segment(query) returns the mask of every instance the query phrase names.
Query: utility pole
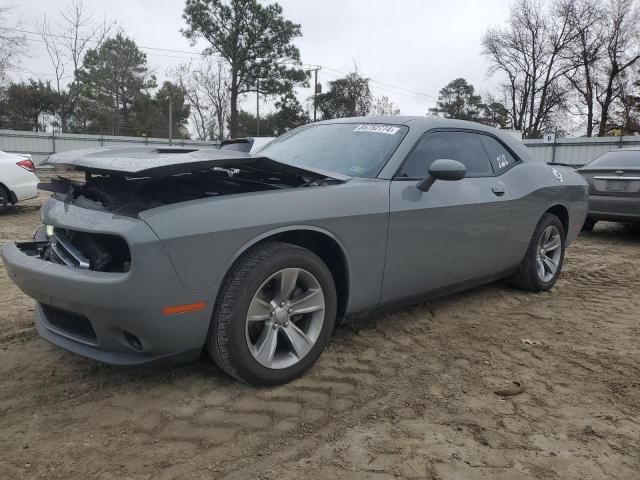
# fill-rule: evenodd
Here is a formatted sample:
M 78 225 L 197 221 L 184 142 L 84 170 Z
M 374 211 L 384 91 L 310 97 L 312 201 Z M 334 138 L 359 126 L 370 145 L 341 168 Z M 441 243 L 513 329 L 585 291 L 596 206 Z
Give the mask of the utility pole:
M 260 137 L 260 123 L 259 102 L 259 80 L 261 79 L 256 79 L 256 109 L 257 115 L 256 113 L 257 122 L 257 126 L 256 137 Z
M 169 125 L 168 129 L 169 135 L 169 145 L 172 145 L 172 124 L 173 110 L 172 97 L 170 93 L 169 98 Z
M 317 65 L 315 69 L 310 69 L 309 72 L 314 72 L 314 94 L 313 96 L 314 100 L 313 117 L 313 121 L 316 122 L 317 118 L 317 104 L 316 99 L 318 91 L 318 71 L 322 68 L 318 66 Z

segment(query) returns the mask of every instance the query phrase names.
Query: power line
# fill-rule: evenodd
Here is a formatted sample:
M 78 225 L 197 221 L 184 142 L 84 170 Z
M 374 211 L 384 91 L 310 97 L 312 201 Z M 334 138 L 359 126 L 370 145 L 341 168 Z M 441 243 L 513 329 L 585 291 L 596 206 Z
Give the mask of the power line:
M 180 56 L 165 55 L 157 53 L 153 55 L 169 58 L 198 57 L 208 56 L 197 52 L 146 46 L 142 45 L 138 45 L 138 47 L 145 50 L 149 50 L 153 52 L 162 52 L 179 54 Z M 383 87 L 394 89 L 394 93 L 401 92 L 408 96 L 419 97 L 425 97 L 436 101 L 438 97 L 430 94 L 383 82 L 380 82 L 369 78 L 370 83 Z M 41 36 L 43 33 L 24 29 L 4 27 L 0 27 L 0 30 L 12 31 L 19 33 Z M 308 64 L 314 67 L 318 67 L 345 75 L 349 75 L 349 72 L 345 72 L 325 65 L 313 64 Z M 57 34 L 47 33 L 43 34 L 50 37 L 70 40 L 74 40 L 73 37 Z M 80 40 L 99 43 L 96 39 L 84 38 Z M 27 39 L 30 41 L 38 41 L 44 43 L 44 40 L 36 39 Z
M 380 86 L 377 81 L 376 83 L 371 85 L 371 88 L 375 90 L 379 90 L 387 93 L 391 93 L 395 95 L 399 95 L 411 98 L 425 102 L 430 102 L 432 97 L 426 97 L 421 95 L 408 92 L 400 90 L 400 91 L 384 86 Z M 330 75 L 336 78 L 342 78 L 338 73 L 325 71 L 325 75 Z M 372 83 L 370 79 L 371 84 Z
M 70 40 L 77 40 L 73 37 L 65 35 L 46 33 L 22 29 L 5 27 L 0 27 L 0 30 L 11 31 L 19 33 L 41 36 L 48 36 L 52 38 L 56 38 Z M 139 48 L 147 50 L 184 54 L 192 56 L 202 56 L 197 52 L 153 47 L 138 45 Z M 91 38 L 80 38 L 79 41 L 88 41 L 94 43 L 99 43 L 99 41 Z M 30 41 L 39 41 L 33 39 L 27 39 Z M 42 42 L 45 40 L 39 40 Z
M 433 95 L 409 89 L 403 87 L 399 87 L 394 85 L 373 80 L 369 79 L 371 83 L 392 88 L 394 89 L 401 90 L 414 95 L 423 96 L 433 99 L 439 98 Z M 329 67 L 323 65 L 323 68 L 345 75 L 348 75 L 349 73 Z M 362 74 L 366 77 L 366 74 Z

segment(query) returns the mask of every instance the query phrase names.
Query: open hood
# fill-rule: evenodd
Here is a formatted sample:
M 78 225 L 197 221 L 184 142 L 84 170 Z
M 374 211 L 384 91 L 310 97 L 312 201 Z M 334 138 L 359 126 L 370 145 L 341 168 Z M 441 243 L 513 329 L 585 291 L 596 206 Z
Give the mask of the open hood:
M 309 168 L 298 167 L 259 156 L 255 156 L 242 152 L 209 148 L 171 147 L 126 147 L 104 148 L 76 150 L 51 155 L 45 163 L 52 166 L 69 168 L 94 173 L 121 174 L 128 177 L 137 176 L 164 177 L 180 173 L 187 173 L 214 168 L 240 168 L 245 167 L 294 175 L 303 175 L 322 176 L 346 182 L 350 177 L 341 174 Z

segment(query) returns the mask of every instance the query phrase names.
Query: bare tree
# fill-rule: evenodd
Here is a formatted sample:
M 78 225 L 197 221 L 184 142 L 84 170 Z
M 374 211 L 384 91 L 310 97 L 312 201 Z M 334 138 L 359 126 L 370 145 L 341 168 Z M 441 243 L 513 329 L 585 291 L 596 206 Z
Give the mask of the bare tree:
M 539 137 L 550 125 L 555 112 L 563 106 L 567 87 L 562 81 L 567 73 L 576 68 L 574 63 L 567 61 L 566 55 L 569 44 L 574 40 L 575 32 L 566 15 L 550 15 L 542 0 L 516 0 L 510 7 L 510 13 L 507 28 L 496 27 L 489 29 L 482 40 L 483 49 L 482 53 L 489 58 L 491 65 L 489 70 L 491 74 L 500 73 L 506 78 L 502 86 L 505 91 L 512 123 L 515 128 L 521 130 L 526 138 Z
M 615 126 L 611 124 L 611 112 L 614 102 L 621 99 L 626 79 L 626 74 L 640 59 L 640 14 L 634 0 L 611 0 L 608 6 L 606 18 L 606 32 L 605 55 L 606 63 L 602 68 L 598 82 L 596 98 L 600 107 L 599 136 L 604 136 Z
M 400 110 L 388 97 L 383 95 L 384 96 L 376 97 L 374 98 L 372 108 L 370 112 L 371 115 L 389 116 L 393 116 L 400 115 Z
M 185 90 L 187 99 L 191 107 L 191 124 L 195 130 L 196 136 L 202 140 L 211 139 L 222 140 L 227 137 L 230 109 L 230 97 L 229 76 L 224 64 L 216 56 L 203 56 L 201 62 L 196 66 L 189 64 L 183 64 L 169 73 Z
M 115 22 L 101 21 L 95 21 L 93 13 L 88 11 L 83 0 L 71 0 L 66 8 L 59 12 L 60 20 L 53 27 L 45 13 L 41 22 L 36 22 L 36 27 L 41 36 L 55 74 L 56 88 L 61 100 L 61 105 L 59 113 L 61 127 L 63 132 L 67 130 L 67 123 L 79 100 L 80 94 L 77 75 L 81 67 L 85 52 L 90 48 L 98 48 L 116 26 Z M 70 82 L 64 81 L 71 78 Z
M 9 13 L 14 7 L 4 3 L 0 3 L 0 82 L 4 81 L 7 70 L 15 65 L 15 60 L 19 55 L 23 53 L 26 41 L 25 35 L 17 31 L 20 27 L 20 23 L 9 24 L 7 20 Z
M 573 90 L 577 111 L 572 114 L 586 117 L 586 136 L 591 137 L 597 122 L 595 115 L 598 69 L 603 58 L 606 36 L 603 19 L 606 18 L 606 10 L 599 0 L 557 0 L 554 10 L 560 15 L 564 15 L 575 32 L 573 39 L 568 49 L 569 61 L 574 63 L 576 68 L 565 75 Z
M 195 137 L 199 140 L 211 140 L 212 124 L 213 120 L 207 100 L 199 85 L 197 85 L 193 78 L 193 69 L 191 63 L 185 63 L 168 71 L 168 75 L 184 90 L 186 99 L 191 107 L 190 111 L 191 113 L 190 118 L 192 127 L 195 129 Z
M 629 134 L 636 134 L 640 133 L 640 95 L 638 95 L 638 87 L 640 87 L 640 80 L 633 83 L 626 81 L 621 83 L 621 87 L 619 107 L 616 108 L 615 115 L 620 126 L 620 135 Z
M 210 56 L 205 62 L 202 68 L 194 72 L 194 78 L 196 82 L 200 83 L 211 106 L 216 119 L 217 135 L 217 140 L 224 140 L 230 117 L 231 107 L 231 99 L 230 78 L 224 64 L 218 59 L 212 60 Z

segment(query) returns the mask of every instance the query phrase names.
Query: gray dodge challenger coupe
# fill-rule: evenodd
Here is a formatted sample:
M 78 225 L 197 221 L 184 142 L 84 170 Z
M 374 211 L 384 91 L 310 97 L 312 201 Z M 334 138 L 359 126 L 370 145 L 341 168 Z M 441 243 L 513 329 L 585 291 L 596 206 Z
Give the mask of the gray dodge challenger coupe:
M 368 117 L 327 121 L 297 128 L 253 154 L 215 149 L 142 147 L 72 151 L 51 156 L 48 164 L 84 173 L 84 182 L 61 176 L 40 187 L 54 193 L 40 210 L 43 225 L 29 242 L 3 244 L 2 255 L 11 279 L 37 302 L 35 321 L 40 336 L 64 349 L 111 364 L 130 365 L 164 359 L 194 359 L 205 347 L 221 369 L 246 382 L 262 385 L 284 383 L 301 375 L 319 358 L 336 323 L 347 315 L 383 306 L 417 302 L 504 278 L 529 291 L 550 290 L 559 275 L 566 246 L 577 237 L 587 214 L 588 184 L 573 169 L 536 162 L 521 142 L 500 131 L 479 124 L 429 117 Z

